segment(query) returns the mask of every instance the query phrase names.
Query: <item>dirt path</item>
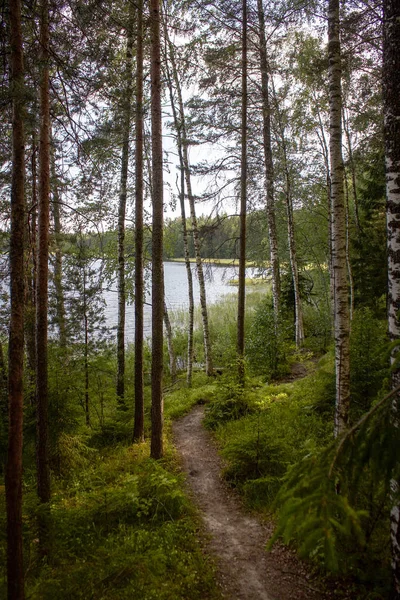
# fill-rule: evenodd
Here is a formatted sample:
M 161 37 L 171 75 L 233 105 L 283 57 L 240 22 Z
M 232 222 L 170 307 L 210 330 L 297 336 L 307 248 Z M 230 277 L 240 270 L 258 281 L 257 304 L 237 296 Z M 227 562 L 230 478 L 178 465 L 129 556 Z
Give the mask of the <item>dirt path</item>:
M 195 502 L 199 507 L 207 530 L 210 535 L 209 549 L 216 557 L 219 570 L 219 581 L 224 598 L 231 600 L 321 600 L 327 597 L 312 581 L 301 563 L 285 547 L 275 547 L 271 553 L 265 553 L 265 546 L 272 530 L 246 513 L 235 495 L 221 480 L 221 461 L 210 434 L 202 427 L 203 407 L 197 406 L 185 417 L 174 423 L 173 430 L 175 442 L 182 459 L 183 467 L 188 475 L 188 480 Z

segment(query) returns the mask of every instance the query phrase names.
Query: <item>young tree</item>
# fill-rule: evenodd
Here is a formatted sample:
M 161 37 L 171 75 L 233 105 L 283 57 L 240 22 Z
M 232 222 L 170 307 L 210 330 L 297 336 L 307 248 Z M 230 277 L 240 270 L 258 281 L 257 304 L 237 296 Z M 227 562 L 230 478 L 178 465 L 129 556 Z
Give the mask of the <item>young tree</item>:
M 329 0 L 328 13 L 328 47 L 329 71 L 330 137 L 329 147 L 330 153 L 331 195 L 332 240 L 334 289 L 334 314 L 336 386 L 335 425 L 335 436 L 339 436 L 347 429 L 349 415 L 350 393 L 349 334 L 350 323 L 349 318 L 348 292 L 346 254 L 346 215 L 344 197 L 342 148 L 342 112 L 340 35 L 339 0 Z
M 150 7 L 151 47 L 151 131 L 152 153 L 152 207 L 153 211 L 152 222 L 152 369 L 151 373 L 152 391 L 152 399 L 151 418 L 152 422 L 151 445 L 151 457 L 157 459 L 163 457 L 163 399 L 162 392 L 163 370 L 163 327 L 164 305 L 163 256 L 163 158 L 162 135 L 161 84 L 160 5 L 159 0 L 151 0 Z
M 384 0 L 383 4 L 384 14 L 383 76 L 384 122 L 387 208 L 388 264 L 388 321 L 389 335 L 393 341 L 398 341 L 400 337 L 400 328 L 398 316 L 400 303 L 400 153 L 400 7 L 397 0 Z M 391 485 L 393 500 L 393 506 L 391 512 L 391 533 L 392 565 L 396 594 L 396 598 L 400 598 L 400 504 L 399 499 L 400 481 L 392 480 Z M 396 395 L 392 403 L 393 417 L 393 423 L 396 428 L 400 427 L 400 397 Z M 392 377 L 392 387 L 396 388 L 400 382 L 400 369 L 397 368 Z M 392 363 L 398 349 L 393 352 Z
M 22 524 L 22 459 L 23 437 L 23 368 L 24 346 L 24 174 L 24 111 L 25 107 L 23 49 L 21 25 L 21 0 L 16 0 L 9 4 L 11 65 L 10 88 L 12 100 L 12 153 L 11 214 L 10 254 L 10 276 L 11 308 L 9 338 L 9 363 L 12 367 L 9 374 L 9 417 L 8 450 L 5 479 L 6 485 L 7 534 L 7 576 L 9 600 L 24 600 L 24 578 Z

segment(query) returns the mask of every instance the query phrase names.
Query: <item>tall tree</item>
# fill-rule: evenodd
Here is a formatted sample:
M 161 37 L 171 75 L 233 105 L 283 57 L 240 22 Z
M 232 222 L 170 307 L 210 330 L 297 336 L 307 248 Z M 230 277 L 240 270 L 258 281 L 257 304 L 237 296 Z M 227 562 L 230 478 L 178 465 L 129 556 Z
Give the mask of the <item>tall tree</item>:
M 136 78 L 136 94 L 135 169 L 135 352 L 134 375 L 135 406 L 133 439 L 140 442 L 144 440 L 144 392 L 143 369 L 144 329 L 144 277 L 143 254 L 143 173 L 144 164 L 143 157 L 143 137 L 144 133 L 143 104 L 143 0 L 137 0 L 137 7 Z
M 388 266 L 388 321 L 389 335 L 393 341 L 400 339 L 400 326 L 398 317 L 400 305 L 400 153 L 400 8 L 398 0 L 384 0 L 383 5 L 384 15 L 383 77 L 384 119 L 386 177 L 387 212 Z M 400 482 L 393 479 L 391 483 L 393 499 L 393 506 L 391 512 L 391 534 L 392 564 L 396 594 L 396 598 L 400 598 L 400 503 L 399 498 Z M 392 403 L 393 415 L 393 424 L 396 428 L 400 428 L 400 397 L 396 395 Z M 393 389 L 400 384 L 400 368 L 393 373 L 392 382 Z
M 62 281 L 63 261 L 61 245 L 62 241 L 61 235 L 62 231 L 61 226 L 61 212 L 60 208 L 61 202 L 57 177 L 54 146 L 51 157 L 51 168 L 53 192 L 52 212 L 54 227 L 55 256 L 54 269 L 54 282 L 56 301 L 57 324 L 59 333 L 59 339 L 60 347 L 65 349 L 67 344 L 66 321 L 63 284 Z
M 49 216 L 50 176 L 50 111 L 49 78 L 49 0 L 42 0 L 41 7 L 40 24 L 41 71 L 40 78 L 40 129 L 39 152 L 39 205 L 38 228 L 38 269 L 36 295 L 36 404 L 37 426 L 37 485 L 39 500 L 42 505 L 43 510 L 39 511 L 39 541 L 41 554 L 46 555 L 49 550 L 49 539 L 50 481 L 48 439 L 48 300 Z
M 22 460 L 23 438 L 23 369 L 24 347 L 24 181 L 25 172 L 24 161 L 25 156 L 24 139 L 24 78 L 23 47 L 21 25 L 21 0 L 15 0 L 9 4 L 11 64 L 10 89 L 12 100 L 12 173 L 11 196 L 10 271 L 10 282 L 11 308 L 9 338 L 9 363 L 12 367 L 9 373 L 9 417 L 8 450 L 5 479 L 6 485 L 7 531 L 7 576 L 9 600 L 24 600 L 24 580 L 22 522 Z
M 240 226 L 239 249 L 239 274 L 238 297 L 237 338 L 238 368 L 238 377 L 240 385 L 244 385 L 245 372 L 244 365 L 245 329 L 245 279 L 246 257 L 246 223 L 247 201 L 247 112 L 248 108 L 247 85 L 247 72 L 248 68 L 247 61 L 247 0 L 243 0 L 242 5 L 242 73 L 241 126 L 241 163 L 240 186 Z
M 193 276 L 191 268 L 187 227 L 185 203 L 185 172 L 183 156 L 182 135 L 182 124 L 179 118 L 173 91 L 173 85 L 172 78 L 169 66 L 169 55 L 173 50 L 168 35 L 166 11 L 164 12 L 164 34 L 166 45 L 165 57 L 167 81 L 171 106 L 176 134 L 180 173 L 179 196 L 181 213 L 182 233 L 185 263 L 188 283 L 188 299 L 189 303 L 188 310 L 188 334 L 187 357 L 187 383 L 189 388 L 192 383 L 193 362 L 194 348 L 194 305 Z
M 116 390 L 118 403 L 123 407 L 125 392 L 125 320 L 126 304 L 125 281 L 125 224 L 127 193 L 129 147 L 130 138 L 133 88 L 132 68 L 133 58 L 134 28 L 134 4 L 130 1 L 129 8 L 125 65 L 125 89 L 123 101 L 122 132 L 122 149 L 120 183 L 118 222 L 118 315 L 117 338 L 117 386 Z
M 340 436 L 348 425 L 350 397 L 349 331 L 350 324 L 349 317 L 348 290 L 346 256 L 346 217 L 343 176 L 344 172 L 342 154 L 342 108 L 341 75 L 340 28 L 339 11 L 339 0 L 329 0 L 328 13 L 328 47 L 329 69 L 330 140 L 329 144 L 330 154 L 331 194 L 332 239 L 334 291 L 334 318 L 336 386 L 335 425 L 335 435 Z
M 272 287 L 275 318 L 277 320 L 279 312 L 280 294 L 280 273 L 276 224 L 275 211 L 274 182 L 274 174 L 272 150 L 271 137 L 271 111 L 269 95 L 269 85 L 268 62 L 265 29 L 265 16 L 262 0 L 257 0 L 257 4 L 259 28 L 259 43 L 261 83 L 263 126 L 263 144 L 265 168 L 266 205 L 267 209 L 268 230 L 270 249 L 270 258 L 272 273 Z
M 150 7 L 151 49 L 151 132 L 152 154 L 152 259 L 152 369 L 151 373 L 152 393 L 151 419 L 152 423 L 151 444 L 151 457 L 157 459 L 163 457 L 163 397 L 162 392 L 163 370 L 163 327 L 164 305 L 163 256 L 163 157 L 162 134 L 161 91 L 161 79 L 160 4 L 160 0 L 151 0 Z
M 202 317 L 205 365 L 207 375 L 211 376 L 213 373 L 213 366 L 211 344 L 208 317 L 204 271 L 201 255 L 199 231 L 196 213 L 195 198 L 192 189 L 189 155 L 189 144 L 182 92 L 175 56 L 173 44 L 169 40 L 168 47 L 173 79 L 178 100 L 179 114 L 179 134 L 182 146 L 182 155 L 186 187 L 190 210 L 192 229 L 192 234 L 195 253 L 197 274 L 199 283 L 201 316 Z

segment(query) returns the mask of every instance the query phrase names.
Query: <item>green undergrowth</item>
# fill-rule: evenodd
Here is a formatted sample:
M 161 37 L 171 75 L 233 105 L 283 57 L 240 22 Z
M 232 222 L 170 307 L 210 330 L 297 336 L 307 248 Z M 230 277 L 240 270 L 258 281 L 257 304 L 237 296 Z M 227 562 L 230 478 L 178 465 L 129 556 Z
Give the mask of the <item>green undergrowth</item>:
M 397 444 L 390 432 L 390 414 L 375 427 L 369 420 L 362 430 L 350 439 L 331 476 L 329 472 L 336 450 L 333 432 L 335 395 L 334 352 L 329 352 L 316 363 L 303 356 L 308 372 L 306 377 L 289 382 L 266 384 L 260 379 L 247 379 L 244 389 L 227 377 L 218 387 L 218 392 L 206 407 L 205 426 L 214 431 L 225 464 L 224 477 L 239 493 L 249 508 L 277 521 L 277 536 L 296 547 L 301 556 L 310 560 L 329 582 L 330 573 L 334 573 L 338 597 L 349 597 L 339 590 L 351 590 L 351 598 L 382 600 L 389 597 L 391 583 L 388 539 L 390 504 L 389 490 L 391 461 Z M 370 367 L 372 377 L 383 368 L 376 360 Z M 381 396 L 384 392 L 385 380 L 380 376 Z
M 198 599 L 218 597 L 215 586 L 213 565 L 203 552 L 198 518 L 185 493 L 182 479 L 171 447 L 167 445 L 166 458 L 161 461 L 150 460 L 148 443 L 87 450 L 79 468 L 71 471 L 67 479 L 59 480 L 54 483 L 51 509 L 53 534 L 52 538 L 51 563 L 39 564 L 37 557 L 37 536 L 34 516 L 37 510 L 34 489 L 25 481 L 24 528 L 27 597 L 40 600 L 86 599 Z M 0 596 L 5 598 L 5 573 L 2 567 L 0 590 Z M 1 542 L 0 564 L 5 565 L 5 538 Z M 5 520 L 3 507 L 1 521 Z

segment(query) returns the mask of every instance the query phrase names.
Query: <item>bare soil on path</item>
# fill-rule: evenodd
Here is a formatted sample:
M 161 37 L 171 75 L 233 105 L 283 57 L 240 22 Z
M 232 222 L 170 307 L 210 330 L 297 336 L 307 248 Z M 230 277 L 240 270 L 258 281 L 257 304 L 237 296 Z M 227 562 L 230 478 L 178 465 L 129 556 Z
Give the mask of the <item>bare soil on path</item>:
M 326 600 L 330 595 L 319 589 L 319 584 L 315 582 L 305 566 L 285 547 L 277 545 L 269 554 L 265 549 L 266 544 L 272 533 L 272 525 L 266 524 L 246 513 L 234 491 L 230 490 L 221 478 L 222 463 L 211 435 L 201 426 L 205 408 L 197 405 L 190 413 L 173 424 L 174 441 L 182 460 L 182 466 L 188 477 L 188 482 L 195 502 L 199 508 L 207 531 L 209 535 L 208 550 L 216 559 L 218 570 L 218 578 L 223 598 L 231 600 Z

